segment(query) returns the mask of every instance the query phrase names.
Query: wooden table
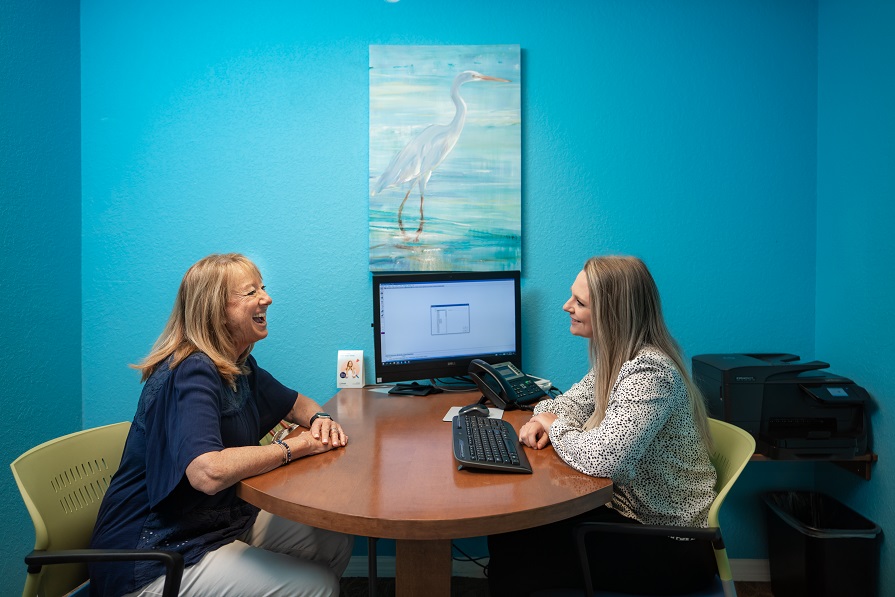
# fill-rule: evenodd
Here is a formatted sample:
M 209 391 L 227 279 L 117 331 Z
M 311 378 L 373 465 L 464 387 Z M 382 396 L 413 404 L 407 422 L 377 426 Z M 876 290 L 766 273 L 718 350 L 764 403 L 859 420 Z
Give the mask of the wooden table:
M 343 427 L 350 438 L 346 448 L 307 458 L 241 482 L 238 491 L 241 498 L 276 515 L 322 528 L 359 536 L 396 539 L 396 594 L 400 597 L 419 595 L 450 596 L 451 539 L 481 536 L 532 527 L 565 519 L 603 505 L 612 497 L 611 481 L 582 475 L 561 461 L 551 447 L 538 451 L 524 448 L 532 465 L 533 475 L 458 470 L 451 448 L 451 423 L 442 420 L 451 406 L 460 406 L 479 400 L 479 393 L 446 393 L 428 396 L 396 396 L 369 389 L 343 389 L 324 406 Z M 517 430 L 530 417 L 530 413 L 514 410 L 503 415 Z

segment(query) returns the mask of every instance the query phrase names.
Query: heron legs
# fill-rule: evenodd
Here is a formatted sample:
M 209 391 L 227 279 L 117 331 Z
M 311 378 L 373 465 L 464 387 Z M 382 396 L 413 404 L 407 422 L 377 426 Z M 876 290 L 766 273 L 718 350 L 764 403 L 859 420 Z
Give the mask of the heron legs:
M 409 189 L 399 207 L 398 214 L 398 223 L 400 232 L 405 240 L 410 240 L 409 236 L 406 232 L 403 223 L 402 214 L 404 206 L 412 189 Z M 423 207 L 424 201 L 424 197 L 421 193 L 420 204 L 420 210 L 419 225 L 412 242 L 418 242 L 422 232 L 424 224 L 424 211 Z
M 407 199 L 412 189 L 409 189 L 406 194 L 399 207 L 398 212 L 398 222 L 399 228 L 402 234 L 406 239 L 405 231 L 403 226 L 402 215 L 403 209 Z

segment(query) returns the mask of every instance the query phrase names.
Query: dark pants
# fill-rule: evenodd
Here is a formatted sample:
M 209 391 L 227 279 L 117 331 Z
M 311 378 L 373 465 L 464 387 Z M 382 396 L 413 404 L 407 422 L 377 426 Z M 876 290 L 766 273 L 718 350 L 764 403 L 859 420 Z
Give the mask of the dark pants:
M 587 537 L 587 549 L 594 587 L 606 591 L 667 595 L 686 593 L 702 588 L 710 583 L 717 570 L 711 545 L 703 541 L 682 541 L 661 537 L 592 533 Z M 574 537 L 574 527 L 581 522 L 612 522 L 639 524 L 609 508 L 601 507 L 571 519 L 539 527 L 488 537 L 490 560 L 488 567 L 489 586 L 492 597 L 520 597 L 537 590 L 566 588 L 584 589 L 584 582 Z

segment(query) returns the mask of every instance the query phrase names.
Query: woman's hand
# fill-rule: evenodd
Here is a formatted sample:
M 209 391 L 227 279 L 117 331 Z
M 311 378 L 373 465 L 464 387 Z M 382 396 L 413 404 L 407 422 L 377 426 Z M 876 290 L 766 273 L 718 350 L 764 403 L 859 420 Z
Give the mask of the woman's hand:
M 310 429 L 310 433 L 315 441 L 316 439 L 324 445 L 328 445 L 335 449 L 347 445 L 348 438 L 340 424 L 330 418 L 322 417 L 318 417 L 314 422 Z
M 293 455 L 293 461 L 301 457 L 309 456 L 318 454 L 342 447 L 343 443 L 336 445 L 336 434 L 329 434 L 332 436 L 315 437 L 313 431 L 302 431 L 301 433 L 289 437 L 284 442 L 288 443 Z M 324 443 L 323 438 L 329 440 Z M 347 437 L 345 441 L 347 444 Z
M 317 417 L 309 430 L 304 430 L 297 434 L 290 435 L 283 441 L 288 444 L 292 454 L 292 460 L 325 452 L 347 446 L 348 437 L 339 423 L 327 417 Z
M 550 427 L 557 417 L 554 413 L 542 413 L 532 417 L 527 423 L 523 425 L 519 432 L 519 436 L 520 442 L 524 445 L 534 449 L 541 449 L 547 446 L 550 442 L 548 431 Z

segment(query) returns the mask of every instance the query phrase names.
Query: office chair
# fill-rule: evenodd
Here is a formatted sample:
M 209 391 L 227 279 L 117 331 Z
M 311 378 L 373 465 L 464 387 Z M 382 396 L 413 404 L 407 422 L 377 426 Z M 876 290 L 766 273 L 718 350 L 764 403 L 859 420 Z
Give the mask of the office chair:
M 585 538 L 592 533 L 617 533 L 682 537 L 711 542 L 718 570 L 714 583 L 704 590 L 689 595 L 693 597 L 736 597 L 729 561 L 719 525 L 719 510 L 735 481 L 749 461 L 755 450 L 755 440 L 749 433 L 726 422 L 709 418 L 709 427 L 714 446 L 710 457 L 716 469 L 717 475 L 716 490 L 717 494 L 709 509 L 707 528 L 684 528 L 678 527 L 595 522 L 582 523 L 576 527 L 577 549 L 585 580 L 585 592 L 562 590 L 537 592 L 538 597 L 571 597 L 575 595 L 585 595 L 589 597 L 633 597 L 632 595 L 594 590 Z M 649 562 L 644 562 L 644 570 L 648 574 Z
M 10 466 L 35 528 L 35 549 L 24 558 L 28 568 L 23 597 L 63 595 L 86 588 L 88 579 L 87 562 L 153 560 L 161 561 L 166 566 L 166 579 L 163 592 L 164 597 L 175 597 L 179 590 L 184 564 L 180 553 L 165 551 L 88 549 L 100 503 L 112 476 L 118 469 L 130 423 L 124 422 L 73 433 L 41 444 L 18 457 Z

